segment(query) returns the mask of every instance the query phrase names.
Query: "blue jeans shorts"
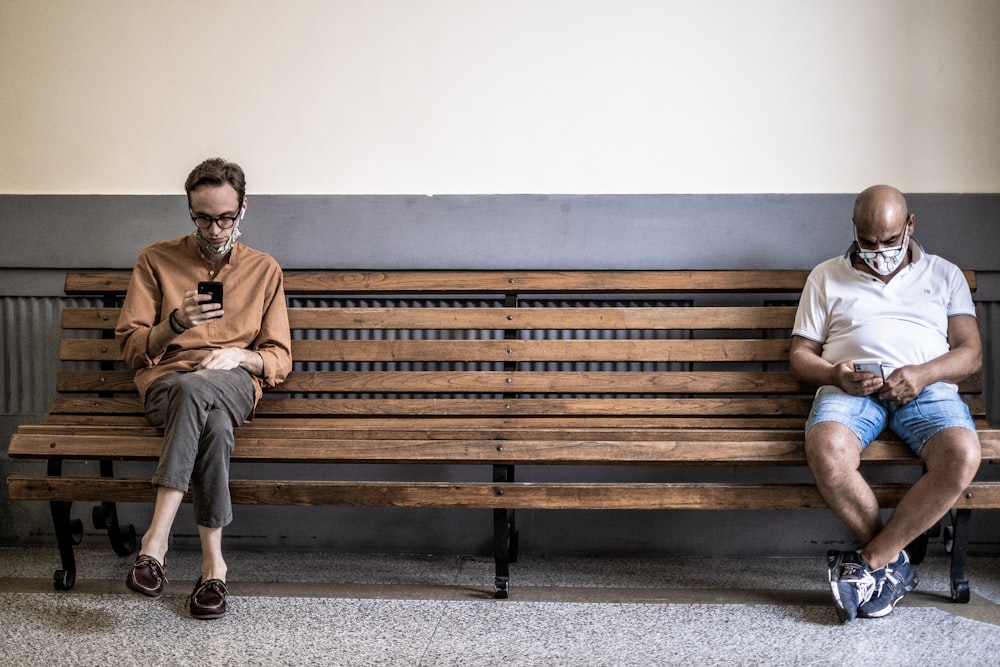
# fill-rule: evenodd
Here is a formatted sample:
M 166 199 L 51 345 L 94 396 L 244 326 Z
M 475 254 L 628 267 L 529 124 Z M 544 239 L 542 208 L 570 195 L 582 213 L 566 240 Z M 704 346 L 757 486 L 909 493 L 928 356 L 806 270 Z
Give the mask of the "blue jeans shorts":
M 810 414 L 805 427 L 806 432 L 818 422 L 831 421 L 846 425 L 860 439 L 863 449 L 887 428 L 896 434 L 918 456 L 928 440 L 941 430 L 952 427 L 963 427 L 975 432 L 975 426 L 968 408 L 954 389 L 949 384 L 935 383 L 925 388 L 916 399 L 905 405 L 899 405 L 879 398 L 875 395 L 860 397 L 849 395 L 838 387 L 831 385 L 823 386 L 817 391 Z

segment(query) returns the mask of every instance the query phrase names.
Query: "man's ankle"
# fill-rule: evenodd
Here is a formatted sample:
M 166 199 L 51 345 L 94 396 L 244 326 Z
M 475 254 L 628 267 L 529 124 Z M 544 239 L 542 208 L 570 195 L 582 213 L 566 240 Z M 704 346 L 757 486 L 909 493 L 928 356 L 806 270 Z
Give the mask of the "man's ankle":
M 888 558 L 884 557 L 880 558 L 876 555 L 864 549 L 861 552 L 861 556 L 872 571 L 877 571 L 883 569 L 891 563 L 895 562 L 898 558 L 899 552 L 890 555 Z

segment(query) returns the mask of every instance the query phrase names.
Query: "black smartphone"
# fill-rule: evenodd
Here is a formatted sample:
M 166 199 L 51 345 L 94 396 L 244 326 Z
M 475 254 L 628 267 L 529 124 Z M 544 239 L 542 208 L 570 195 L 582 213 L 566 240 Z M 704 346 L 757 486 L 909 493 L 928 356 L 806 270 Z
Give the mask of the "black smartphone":
M 211 294 L 211 298 L 209 301 L 201 303 L 218 303 L 221 309 L 223 302 L 223 284 L 220 282 L 210 282 L 207 281 L 198 283 L 198 294 Z

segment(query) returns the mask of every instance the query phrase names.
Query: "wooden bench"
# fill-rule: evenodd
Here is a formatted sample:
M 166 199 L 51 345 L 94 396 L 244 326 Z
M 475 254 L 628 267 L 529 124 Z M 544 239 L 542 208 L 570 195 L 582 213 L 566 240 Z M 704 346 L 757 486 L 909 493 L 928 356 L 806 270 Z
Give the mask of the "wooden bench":
M 516 509 L 818 509 L 826 507 L 812 483 L 789 483 L 782 473 L 771 483 L 727 482 L 516 481 L 515 470 L 523 465 L 564 466 L 588 465 L 778 467 L 778 472 L 805 465 L 802 428 L 814 391 L 796 381 L 786 364 L 795 305 L 807 271 L 502 271 L 286 272 L 295 369 L 281 387 L 264 395 L 255 421 L 238 429 L 230 490 L 237 504 L 479 508 L 494 509 L 495 596 L 508 595 L 509 563 L 517 557 Z M 41 424 L 22 426 L 10 441 L 10 457 L 47 461 L 46 472 L 8 477 L 9 498 L 50 502 L 63 567 L 55 573 L 56 588 L 72 588 L 76 575 L 73 547 L 83 528 L 69 516 L 72 502 L 95 502 L 94 526 L 107 529 L 116 552 L 125 556 L 135 548 L 135 529 L 118 525 L 115 502 L 152 502 L 155 492 L 148 479 L 115 477 L 115 461 L 157 460 L 161 434 L 145 422 L 129 371 L 122 362 L 112 335 L 129 272 L 68 274 L 66 294 L 98 298 L 99 307 L 66 307 L 62 313 L 60 395 Z M 945 530 L 952 556 L 952 598 L 967 602 L 966 550 L 971 509 L 1000 507 L 1000 482 L 976 481 L 955 505 Z M 338 478 L 337 464 L 461 464 L 482 470 L 476 481 L 360 481 Z M 984 464 L 1000 460 L 1000 432 L 987 426 L 979 377 L 963 383 L 962 390 L 981 429 Z M 920 462 L 894 438 L 887 435 L 865 450 L 865 466 L 908 466 L 918 477 Z M 315 463 L 311 479 L 282 479 L 275 464 L 275 480 L 250 479 L 239 474 L 245 462 Z M 101 476 L 62 475 L 63 461 L 99 461 Z M 909 484 L 876 484 L 880 504 L 893 508 Z M 912 545 L 915 561 L 923 557 L 927 538 Z

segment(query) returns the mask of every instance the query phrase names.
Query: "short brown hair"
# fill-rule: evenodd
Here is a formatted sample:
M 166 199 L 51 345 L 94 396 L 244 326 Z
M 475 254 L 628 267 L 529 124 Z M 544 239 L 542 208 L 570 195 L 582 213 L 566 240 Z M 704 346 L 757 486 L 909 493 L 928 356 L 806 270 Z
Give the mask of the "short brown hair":
M 203 185 L 220 186 L 227 183 L 232 186 L 238 196 L 238 202 L 241 207 L 245 197 L 246 184 L 244 172 L 238 164 L 219 158 L 210 158 L 197 165 L 190 173 L 185 182 L 185 188 L 190 206 L 190 195 L 192 191 Z

